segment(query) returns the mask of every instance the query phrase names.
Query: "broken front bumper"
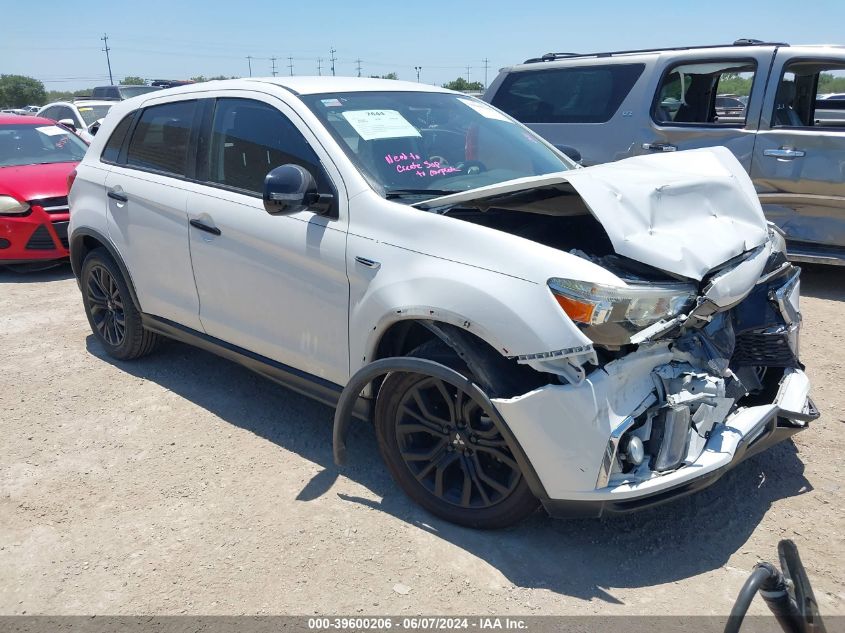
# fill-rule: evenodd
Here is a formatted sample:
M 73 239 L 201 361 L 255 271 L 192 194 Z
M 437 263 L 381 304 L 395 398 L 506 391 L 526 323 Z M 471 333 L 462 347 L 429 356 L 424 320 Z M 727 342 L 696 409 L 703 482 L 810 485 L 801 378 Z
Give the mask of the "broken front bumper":
M 785 372 L 776 400 L 772 404 L 741 408 L 714 427 L 701 454 L 695 461 L 669 473 L 660 474 L 638 481 L 620 474 L 612 476 L 606 486 L 598 488 L 590 484 L 601 470 L 600 463 L 612 444 L 615 428 L 624 428 L 631 416 L 624 416 L 609 432 L 599 433 L 591 424 L 584 442 L 569 435 L 562 418 L 570 416 L 572 400 L 566 386 L 547 386 L 520 397 L 507 400 L 494 399 L 493 403 L 505 419 L 536 470 L 548 497 L 541 501 L 552 516 L 599 516 L 604 513 L 632 511 L 665 502 L 706 487 L 743 460 L 785 439 L 807 427 L 808 422 L 819 416 L 809 396 L 809 381 L 802 370 L 790 369 Z M 596 417 L 606 412 L 612 415 L 612 409 L 596 406 Z M 587 387 L 591 394 L 601 393 L 601 388 Z

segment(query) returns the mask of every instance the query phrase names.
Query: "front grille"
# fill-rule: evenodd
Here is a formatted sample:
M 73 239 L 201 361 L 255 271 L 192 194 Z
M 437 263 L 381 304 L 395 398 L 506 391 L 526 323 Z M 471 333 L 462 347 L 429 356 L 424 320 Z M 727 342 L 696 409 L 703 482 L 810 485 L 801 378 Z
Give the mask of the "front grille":
M 61 221 L 59 222 L 54 222 L 52 225 L 60 241 L 65 248 L 68 248 L 69 244 L 68 239 L 68 229 L 69 221 Z
M 733 357 L 730 364 L 735 367 L 748 366 L 791 367 L 797 367 L 797 360 L 789 344 L 787 332 L 747 332 L 737 336 Z
M 45 225 L 40 225 L 31 236 L 25 247 L 28 250 L 52 250 L 56 248 L 52 237 L 49 231 Z
M 61 196 L 59 197 L 55 197 L 31 200 L 28 202 L 32 206 L 40 206 L 49 214 L 59 214 L 68 213 L 69 208 L 67 196 Z

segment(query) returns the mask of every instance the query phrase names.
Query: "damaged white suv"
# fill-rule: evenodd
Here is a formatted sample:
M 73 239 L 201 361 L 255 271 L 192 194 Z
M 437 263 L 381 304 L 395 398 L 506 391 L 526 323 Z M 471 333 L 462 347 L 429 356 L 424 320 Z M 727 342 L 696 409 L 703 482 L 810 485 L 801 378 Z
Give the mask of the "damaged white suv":
M 70 256 L 94 335 L 113 357 L 130 360 L 150 352 L 163 334 L 210 350 L 335 407 L 334 450 L 338 464 L 346 460 L 346 440 L 352 416 L 373 420 L 383 460 L 400 487 L 427 510 L 450 521 L 478 527 L 500 527 L 523 518 L 541 503 L 554 516 L 595 516 L 653 505 L 701 488 L 745 458 L 801 430 L 817 415 L 798 356 L 799 270 L 785 260 L 783 237 L 766 223 L 750 180 L 732 154 L 721 148 L 638 158 L 582 169 L 521 124 L 483 102 L 454 92 L 403 82 L 323 77 L 210 82 L 153 93 L 115 104 L 76 172 L 71 191 Z

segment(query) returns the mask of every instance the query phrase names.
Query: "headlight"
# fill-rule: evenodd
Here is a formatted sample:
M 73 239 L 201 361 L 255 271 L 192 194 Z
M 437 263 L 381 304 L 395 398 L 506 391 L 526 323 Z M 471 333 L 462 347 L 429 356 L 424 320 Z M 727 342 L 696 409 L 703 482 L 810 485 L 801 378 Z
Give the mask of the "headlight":
M 612 345 L 620 345 L 629 342 L 630 335 L 663 319 L 672 318 L 684 312 L 695 301 L 696 287 L 691 284 L 632 284 L 620 287 L 559 278 L 552 278 L 547 283 L 559 305 L 574 322 L 588 326 L 584 332 L 596 342 Z
M 30 206 L 25 202 L 21 202 L 10 196 L 0 196 L 0 215 L 7 215 L 11 216 L 20 215 L 24 215 L 29 212 Z

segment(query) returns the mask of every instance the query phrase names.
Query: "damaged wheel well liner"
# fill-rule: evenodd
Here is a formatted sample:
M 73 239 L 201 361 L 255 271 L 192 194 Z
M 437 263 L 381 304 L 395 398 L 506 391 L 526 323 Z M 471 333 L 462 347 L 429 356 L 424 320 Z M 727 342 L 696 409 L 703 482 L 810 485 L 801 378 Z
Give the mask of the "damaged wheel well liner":
M 407 356 L 424 343 L 435 338 L 440 339 L 462 360 L 477 379 L 481 387 L 492 397 L 513 397 L 524 393 L 549 382 L 550 377 L 501 354 L 492 346 L 475 334 L 448 323 L 424 320 L 413 319 L 396 322 L 385 331 L 376 348 L 375 360 L 391 357 Z
M 333 453 L 335 463 L 340 466 L 346 464 L 346 438 L 348 434 L 354 405 L 361 391 L 374 380 L 395 371 L 414 373 L 435 377 L 462 390 L 476 400 L 481 406 L 484 413 L 488 416 L 507 443 L 532 493 L 541 501 L 549 498 L 547 493 L 539 477 L 517 439 L 488 396 L 479 386 L 458 372 L 442 364 L 426 359 L 404 356 L 380 359 L 363 367 L 352 376 L 340 395 L 334 417 L 333 436 Z

